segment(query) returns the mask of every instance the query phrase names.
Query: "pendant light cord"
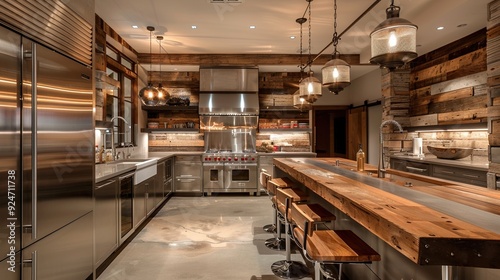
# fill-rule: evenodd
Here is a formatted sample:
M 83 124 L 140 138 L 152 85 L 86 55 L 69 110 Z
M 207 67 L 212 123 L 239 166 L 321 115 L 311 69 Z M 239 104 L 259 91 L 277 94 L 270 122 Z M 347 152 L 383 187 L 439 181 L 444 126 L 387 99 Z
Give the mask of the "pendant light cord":
M 338 36 L 337 31 L 337 2 L 338 1 L 334 0 L 334 31 L 332 39 L 333 47 L 334 45 L 334 50 L 333 55 L 335 55 L 338 53 L 337 48 L 338 43 L 340 39 Z
M 309 69 L 309 73 L 311 76 L 311 64 L 313 63 L 309 63 L 311 60 L 311 3 L 309 0 L 308 9 L 308 29 L 309 35 L 308 33 L 309 38 L 308 43 L 308 55 L 309 53 L 308 59 Z
M 151 75 L 152 69 L 152 30 L 150 30 L 150 61 L 149 78 L 149 82 L 152 83 L 152 73 Z
M 300 24 L 300 50 L 299 48 L 300 54 L 300 78 L 302 81 L 304 69 L 303 56 L 303 43 L 302 45 L 303 37 L 303 22 L 299 22 Z

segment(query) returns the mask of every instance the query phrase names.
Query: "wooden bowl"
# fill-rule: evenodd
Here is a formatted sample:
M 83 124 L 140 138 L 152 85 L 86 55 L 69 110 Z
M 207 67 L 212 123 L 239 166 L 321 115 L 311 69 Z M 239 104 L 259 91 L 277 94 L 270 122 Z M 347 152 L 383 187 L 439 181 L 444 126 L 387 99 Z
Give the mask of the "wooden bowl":
M 438 158 L 443 159 L 459 159 L 464 158 L 472 154 L 473 149 L 471 148 L 449 147 L 437 147 L 427 146 L 428 150 L 434 155 Z

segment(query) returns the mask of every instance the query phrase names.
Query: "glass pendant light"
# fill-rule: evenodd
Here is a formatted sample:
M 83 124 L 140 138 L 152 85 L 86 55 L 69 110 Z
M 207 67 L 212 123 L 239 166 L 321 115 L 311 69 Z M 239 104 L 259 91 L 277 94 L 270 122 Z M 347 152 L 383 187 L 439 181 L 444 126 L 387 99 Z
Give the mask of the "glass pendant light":
M 299 92 L 300 90 L 299 96 L 305 100 L 310 103 L 314 103 L 322 94 L 322 86 L 319 80 L 313 76 L 313 72 L 311 70 L 311 64 L 313 63 L 309 63 L 309 77 L 302 79 L 299 85 Z M 311 4 L 310 2 L 314 0 L 305 0 L 310 3 L 308 5 L 309 17 L 308 21 L 309 37 L 309 44 L 308 48 L 309 56 L 309 62 L 311 62 Z
M 161 78 L 162 74 L 161 67 L 161 61 L 160 61 L 159 68 L 159 73 L 160 71 L 159 77 L 160 75 L 160 81 L 157 89 L 158 93 L 158 101 L 157 105 L 160 106 L 165 105 L 170 96 L 170 95 L 167 90 L 167 89 L 162 86 Z M 159 48 L 160 60 L 161 60 L 161 48 L 162 50 L 161 41 L 163 40 L 163 36 L 157 36 L 157 39 L 159 43 Z
M 402 66 L 407 62 L 417 57 L 416 48 L 416 36 L 417 26 L 405 19 L 399 18 L 400 7 L 394 5 L 394 0 L 392 0 L 390 6 L 386 10 L 387 19 L 378 25 L 370 35 L 371 39 L 371 57 L 370 62 L 374 64 L 378 64 L 382 67 L 388 68 L 391 70 Z
M 311 110 L 312 106 L 312 105 L 303 98 L 300 97 L 300 90 L 297 90 L 293 95 L 293 107 L 299 109 L 300 111 L 304 111 Z
M 155 29 L 154 27 L 150 26 L 146 27 L 150 32 L 150 67 L 148 75 L 149 76 L 148 85 L 139 91 L 139 95 L 140 99 L 144 105 L 151 106 L 156 106 L 158 103 L 158 90 L 152 85 L 150 72 L 152 71 L 151 67 L 152 61 L 151 55 L 152 41 L 152 33 Z
M 346 62 L 340 58 L 340 54 L 337 50 L 337 46 L 340 39 L 337 33 L 337 7 L 336 0 L 334 0 L 334 30 L 332 42 L 334 47 L 334 51 L 332 60 L 328 61 L 322 69 L 322 74 L 323 86 L 327 87 L 331 93 L 337 94 L 341 91 L 346 87 L 350 85 L 350 65 Z

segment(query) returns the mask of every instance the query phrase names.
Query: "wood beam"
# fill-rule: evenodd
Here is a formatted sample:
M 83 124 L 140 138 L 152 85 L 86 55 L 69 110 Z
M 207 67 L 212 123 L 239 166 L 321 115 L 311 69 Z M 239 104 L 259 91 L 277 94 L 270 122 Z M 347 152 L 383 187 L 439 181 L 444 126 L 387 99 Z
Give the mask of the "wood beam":
M 149 64 L 151 59 L 151 64 L 189 65 L 271 65 L 301 65 L 301 60 L 300 55 L 290 54 L 154 54 L 140 53 L 138 56 L 139 63 L 144 64 Z M 360 65 L 360 54 L 344 54 L 339 57 L 351 65 Z M 333 57 L 329 54 L 324 54 L 314 61 L 313 65 L 323 65 Z M 303 56 L 302 60 L 303 64 L 307 62 L 308 56 Z

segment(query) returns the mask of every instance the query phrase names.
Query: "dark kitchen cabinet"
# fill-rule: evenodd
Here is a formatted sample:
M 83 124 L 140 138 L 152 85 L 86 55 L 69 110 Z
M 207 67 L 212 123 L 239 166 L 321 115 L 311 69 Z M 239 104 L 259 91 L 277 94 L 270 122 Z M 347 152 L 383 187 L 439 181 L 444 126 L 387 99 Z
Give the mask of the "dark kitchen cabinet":
M 487 183 L 487 171 L 472 170 L 463 168 L 450 167 L 437 165 L 434 165 L 432 171 L 433 176 L 439 178 L 451 180 L 459 182 L 465 183 L 482 186 L 486 187 Z
M 390 163 L 390 167 L 393 169 L 417 174 L 430 176 L 443 179 L 464 183 L 485 187 L 487 184 L 487 170 L 478 170 L 453 166 L 431 162 L 415 162 L 410 160 L 406 160 L 398 158 L 391 158 Z

